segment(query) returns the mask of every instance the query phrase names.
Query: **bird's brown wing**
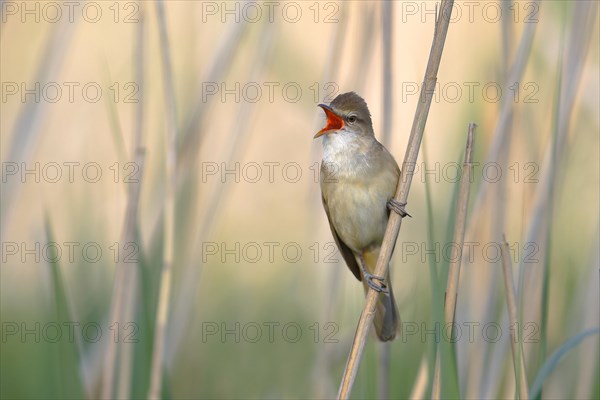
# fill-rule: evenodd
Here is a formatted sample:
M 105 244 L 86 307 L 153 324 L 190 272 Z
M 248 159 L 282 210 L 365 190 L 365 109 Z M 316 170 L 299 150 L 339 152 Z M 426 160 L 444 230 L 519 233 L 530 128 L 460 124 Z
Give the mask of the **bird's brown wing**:
M 361 278 L 360 270 L 353 252 L 339 237 L 332 223 L 328 207 L 323 197 L 322 198 L 322 202 L 327 216 L 331 231 L 339 250 L 351 271 L 360 282 Z

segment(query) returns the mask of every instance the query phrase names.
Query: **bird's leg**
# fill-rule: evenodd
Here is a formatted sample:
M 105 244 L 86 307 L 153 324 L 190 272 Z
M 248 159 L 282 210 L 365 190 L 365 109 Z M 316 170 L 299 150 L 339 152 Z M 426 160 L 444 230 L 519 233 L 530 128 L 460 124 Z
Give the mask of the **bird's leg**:
M 363 277 L 368 285 L 377 292 L 389 293 L 389 291 L 384 281 L 384 277 L 375 275 L 368 272 L 366 268 L 366 264 L 362 254 L 359 254 L 358 256 L 363 274 Z M 374 282 L 378 280 L 378 283 Z
M 407 203 L 398 202 L 398 201 L 392 198 L 388 201 L 387 206 L 388 209 L 397 213 L 398 214 L 403 218 L 407 216 L 412 217 L 411 215 L 406 212 L 405 207 Z

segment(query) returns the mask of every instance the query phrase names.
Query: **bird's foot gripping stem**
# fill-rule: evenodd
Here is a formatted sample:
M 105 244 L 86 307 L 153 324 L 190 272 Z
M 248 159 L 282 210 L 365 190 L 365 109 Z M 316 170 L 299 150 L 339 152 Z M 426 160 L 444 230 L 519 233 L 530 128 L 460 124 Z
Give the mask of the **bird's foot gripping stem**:
M 363 278 L 370 288 L 371 288 L 377 292 L 382 293 L 388 294 L 389 290 L 385 282 L 384 277 L 372 274 L 367 271 L 366 264 L 363 256 L 358 254 L 358 257 L 363 275 Z
M 387 286 L 384 282 L 384 278 L 381 276 L 377 276 L 369 273 L 363 270 L 363 276 L 367 283 L 369 287 L 373 289 L 377 292 L 386 294 L 390 292 Z
M 392 211 L 396 212 L 398 214 L 403 218 L 407 216 L 412 217 L 411 215 L 406 212 L 405 207 L 407 203 L 398 202 L 398 201 L 394 199 L 390 199 L 387 204 L 387 208 Z

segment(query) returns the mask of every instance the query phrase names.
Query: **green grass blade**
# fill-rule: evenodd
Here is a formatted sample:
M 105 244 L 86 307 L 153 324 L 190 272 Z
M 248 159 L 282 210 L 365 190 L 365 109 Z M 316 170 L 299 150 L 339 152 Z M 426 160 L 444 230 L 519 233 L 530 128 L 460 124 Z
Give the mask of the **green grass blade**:
M 600 334 L 600 327 L 596 327 L 583 332 L 577 335 L 572 337 L 568 340 L 549 357 L 539 371 L 530 389 L 529 398 L 536 398 L 541 392 L 542 386 L 545 381 L 553 371 L 562 357 L 568 352 L 577 346 L 586 338 L 595 334 Z
M 79 336 L 75 334 L 75 341 L 71 341 L 66 338 L 59 340 L 56 349 L 58 353 L 56 357 L 57 367 L 61 381 L 59 385 L 60 391 L 60 398 L 85 398 L 85 391 L 81 371 L 81 367 L 83 362 L 81 344 L 78 342 Z M 51 276 L 54 298 L 55 314 L 56 318 L 53 322 L 62 328 L 76 320 L 71 314 L 68 303 L 65 287 L 61 273 L 61 268 L 58 260 L 54 261 L 52 259 L 48 262 L 51 270 Z M 44 225 L 46 237 L 48 243 L 56 243 L 50 221 L 46 213 L 44 220 Z M 55 347 L 52 343 L 47 345 Z
M 145 398 L 147 394 L 147 389 L 150 382 L 150 367 L 152 351 L 152 345 L 154 341 L 154 333 L 159 281 L 160 264 L 163 249 L 161 245 L 163 238 L 163 220 L 161 219 L 158 224 L 154 235 L 151 239 L 148 251 L 143 248 L 140 233 L 136 228 L 136 243 L 140 245 L 139 258 L 140 298 L 140 305 L 135 312 L 136 334 L 131 338 L 136 341 L 134 350 L 131 393 L 133 398 Z

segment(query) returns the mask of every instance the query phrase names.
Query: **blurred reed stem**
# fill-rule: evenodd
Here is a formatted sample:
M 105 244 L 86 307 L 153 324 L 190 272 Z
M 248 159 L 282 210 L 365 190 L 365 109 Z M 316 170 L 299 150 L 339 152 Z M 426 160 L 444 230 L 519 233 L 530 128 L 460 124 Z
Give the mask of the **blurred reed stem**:
M 425 76 L 416 111 L 396 193 L 394 199 L 400 203 L 406 203 L 416 163 L 423 134 L 437 79 L 438 72 L 444 45 L 449 25 L 453 0 L 443 0 L 436 21 L 433 41 Z M 355 380 L 363 353 L 369 329 L 373 320 L 378 293 L 371 288 L 368 292 L 365 306 L 360 318 L 352 348 L 350 352 L 338 395 L 340 399 L 348 398 Z M 390 216 L 374 274 L 380 276 L 386 276 L 391 254 L 400 230 L 402 217 L 393 211 Z
M 190 110 L 187 120 L 184 124 L 181 132 L 176 158 L 176 170 L 181 172 L 176 174 L 176 188 L 177 194 L 181 191 L 191 172 L 186 166 L 191 165 L 201 146 L 203 134 L 200 128 L 208 115 L 207 111 L 212 102 L 213 96 L 204 102 L 202 87 L 197 88 L 198 96 Z M 233 59 L 237 52 L 248 24 L 244 20 L 240 23 L 231 24 L 210 61 L 203 76 L 202 82 L 216 82 L 221 80 L 233 63 Z M 173 320 L 175 321 L 174 326 L 183 318 L 187 321 L 190 304 L 186 303 L 181 307 L 181 300 L 189 298 L 188 292 L 179 293 L 175 303 Z M 180 336 L 173 336 L 169 333 L 172 338 L 167 344 L 167 365 L 171 364 L 177 345 L 180 341 Z M 159 222 L 150 237 L 157 237 L 156 229 L 162 226 Z M 164 207 L 160 212 L 161 220 L 165 214 Z M 193 284 L 185 280 L 184 285 Z
M 512 54 L 512 45 L 514 33 L 513 30 L 513 20 L 509 18 L 501 18 L 501 40 L 502 46 L 503 76 L 502 78 L 505 82 L 509 77 Z M 502 0 L 501 4 L 502 14 L 505 15 L 510 15 L 513 4 L 513 0 Z
M 341 64 L 342 52 L 344 45 L 344 41 L 347 36 L 348 17 L 347 19 L 349 2 L 342 2 L 340 8 L 340 14 L 338 26 L 334 29 L 330 43 L 326 55 L 327 58 L 324 65 L 324 70 L 319 83 L 321 87 L 332 82 L 338 75 L 339 65 Z M 308 203 L 314 206 L 316 213 L 317 206 L 320 210 L 322 207 L 316 202 L 312 201 L 314 195 L 318 188 L 309 181 L 308 199 Z M 314 112 L 314 123 L 315 131 L 321 130 L 322 115 L 320 110 Z M 319 159 L 316 154 L 317 150 L 320 146 L 311 146 L 310 161 Z M 323 98 L 318 100 L 325 102 L 330 99 Z
M 500 115 L 494 131 L 492 142 L 489 150 L 484 161 L 484 165 L 498 159 L 498 156 L 506 144 L 507 136 L 510 132 L 510 124 L 514 110 L 514 102 L 512 96 L 504 96 L 500 108 Z M 521 81 L 531 51 L 536 25 L 535 23 L 526 24 L 513 63 L 502 88 L 504 93 L 509 91 L 508 86 Z M 473 204 L 473 215 L 477 216 L 483 206 L 488 187 L 490 183 L 483 179 L 479 188 Z M 535 0 L 532 4 L 535 7 L 539 7 L 539 0 Z M 478 218 L 472 218 L 474 225 Z M 472 230 L 471 225 L 468 230 Z
M 135 65 L 135 79 L 138 89 L 138 102 L 135 108 L 135 125 L 133 142 L 134 156 L 134 163 L 143 171 L 145 156 L 145 149 L 143 136 L 144 128 L 144 79 L 145 23 L 144 5 L 143 1 L 138 1 L 139 7 L 136 35 L 136 45 L 134 53 Z M 126 265 L 126 280 L 124 284 L 125 295 L 123 320 L 125 324 L 135 321 L 136 312 L 141 306 L 140 292 L 141 266 L 139 260 L 136 260 L 135 265 Z M 130 343 L 121 343 L 118 393 L 117 398 L 126 399 L 131 397 L 132 389 L 134 361 L 134 345 Z M 139 225 L 137 218 L 139 203 L 139 193 L 141 189 L 141 183 L 139 178 L 137 183 L 132 183 L 130 189 L 138 191 L 135 195 L 136 202 L 135 219 L 132 223 L 129 242 L 135 242 Z M 141 249 L 141 243 L 135 244 Z
M 432 298 L 432 311 L 434 324 L 440 324 L 443 318 L 442 314 L 441 288 L 438 275 L 436 260 L 432 257 L 428 257 L 428 263 L 430 279 L 430 283 Z M 427 213 L 427 240 L 429 248 L 435 248 L 435 237 L 434 218 L 432 200 L 432 192 L 430 180 L 425 177 L 425 194 Z M 439 345 L 434 340 L 433 352 L 432 350 L 433 358 L 428 362 L 427 377 L 434 376 L 435 368 L 438 362 L 438 349 Z M 423 158 L 425 166 L 429 166 L 428 155 L 428 136 L 424 136 L 423 141 Z
M 375 27 L 376 13 L 377 8 L 376 3 L 371 4 L 368 1 L 364 6 L 360 3 L 362 7 L 359 9 L 362 26 L 360 36 L 361 38 L 359 50 L 354 54 L 356 67 L 353 74 L 351 83 L 357 92 L 362 92 L 365 88 L 367 81 L 366 76 L 368 76 L 370 64 L 373 58 L 374 47 L 374 35 L 376 31 Z
M 513 58 L 511 48 L 513 34 L 511 29 L 512 21 L 508 19 L 503 19 L 502 32 L 502 46 L 504 58 L 502 89 L 503 93 L 508 93 L 510 86 L 521 81 L 530 56 L 537 23 L 526 23 Z M 490 358 L 502 359 L 505 355 L 505 341 L 501 341 L 499 345 L 489 350 L 475 353 L 471 364 L 479 367 L 472 367 L 465 395 L 480 397 L 493 397 L 499 383 L 498 378 L 500 362 L 489 362 Z M 495 194 L 490 203 L 486 204 L 490 183 L 484 179 L 480 184 L 474 199 L 471 213 L 472 217 L 467 226 L 466 237 L 475 236 L 476 225 L 485 211 L 485 207 L 495 207 L 491 227 L 491 241 L 499 241 L 504 228 L 506 214 L 505 210 L 507 193 L 506 182 L 502 179 L 494 184 Z M 504 96 L 500 104 L 499 114 L 492 137 L 492 142 L 482 164 L 499 163 L 503 170 L 506 166 L 509 154 L 510 136 L 515 110 L 515 104 L 511 96 Z M 491 275 L 488 279 L 488 292 L 482 314 L 484 320 L 486 316 L 495 315 L 495 309 L 497 305 L 497 279 L 495 279 L 495 269 L 490 269 Z M 539 10 L 539 0 L 535 0 L 532 6 Z M 503 3 L 503 7 L 507 8 L 512 4 L 508 1 Z M 467 255 L 463 254 L 463 262 L 467 263 Z M 489 365 L 488 369 L 482 366 Z
M 178 157 L 177 162 L 178 167 L 189 165 L 200 149 L 204 132 L 200 128 L 208 114 L 208 110 L 211 100 L 204 99 L 204 89 L 200 86 L 195 92 L 198 96 L 190 110 L 187 122 L 183 125 L 177 150 Z M 227 32 L 223 35 L 220 43 L 202 77 L 200 85 L 207 82 L 216 82 L 220 81 L 233 64 L 233 59 L 236 55 L 248 26 L 245 17 L 239 23 L 231 24 Z
M 28 101 L 22 105 L 11 134 L 11 140 L 8 155 L 3 161 L 20 162 L 28 162 L 35 150 L 37 142 L 44 130 L 40 129 L 40 125 L 48 109 L 48 102 Z M 43 48 L 43 53 L 39 59 L 34 77 L 31 82 L 41 83 L 51 81 L 60 70 L 65 59 L 65 54 L 69 48 L 72 33 L 77 25 L 78 17 L 72 23 L 67 19 L 63 19 L 52 27 Z M 0 229 L 0 236 L 5 239 L 13 217 L 12 207 L 16 198 L 24 185 L 19 184 L 16 179 L 10 179 L 3 183 Z M 1 27 L 5 23 L 0 23 Z
M 427 357 L 423 355 L 419 368 L 414 384 L 413 388 L 409 397 L 409 399 L 414 400 L 419 400 L 424 398 L 427 390 L 428 384 L 428 374 Z
M 509 245 L 504 236 L 501 251 L 502 266 L 504 278 L 507 307 L 509 316 L 510 326 L 515 328 L 510 329 L 511 342 L 515 379 L 519 400 L 528 400 L 528 389 L 526 372 L 521 337 L 521 329 L 517 313 L 517 303 L 513 277 L 511 257 Z
M 566 55 L 562 59 L 562 64 L 557 74 L 557 89 L 551 138 L 547 144 L 543 163 L 540 169 L 540 177 L 532 207 L 531 215 L 525 236 L 525 243 L 535 243 L 545 256 L 542 261 L 542 269 L 532 269 L 522 259 L 519 266 L 519 286 L 518 293 L 530 292 L 533 286 L 542 283 L 542 295 L 540 301 L 528 301 L 526 305 L 537 309 L 528 311 L 538 313 L 541 322 L 540 339 L 540 351 L 538 355 L 538 369 L 545 359 L 545 351 L 547 340 L 547 313 L 549 297 L 549 243 L 552 214 L 552 198 L 558 183 L 558 172 L 561 171 L 565 153 L 568 147 L 567 139 L 575 101 L 577 90 L 581 81 L 583 65 L 593 31 L 598 2 L 575 2 L 570 29 Z
M 133 161 L 138 168 L 139 176 L 137 180 L 128 183 L 127 192 L 128 197 L 123 228 L 121 246 L 126 246 L 130 243 L 136 244 L 136 231 L 138 227 L 139 204 L 145 159 L 145 150 L 143 140 L 143 123 L 144 119 L 143 106 L 143 81 L 144 15 L 140 6 L 139 21 L 137 25 L 137 43 L 135 55 L 136 69 L 136 79 L 139 89 L 139 102 L 136 107 L 135 128 L 133 143 Z M 132 354 L 133 350 L 132 346 L 109 339 L 104 359 L 103 376 L 101 390 L 101 398 L 110 399 L 116 396 L 120 398 L 128 398 L 131 393 Z M 116 321 L 118 329 L 126 323 L 133 321 L 137 305 L 135 303 L 139 293 L 139 260 L 135 260 L 135 265 L 125 261 L 125 257 L 120 257 L 115 272 L 115 277 L 109 322 L 112 326 Z M 119 390 L 117 395 L 116 375 L 119 371 Z M 117 358 L 119 354 L 119 347 L 121 359 L 120 366 L 118 368 Z
M 383 59 L 383 74 L 382 78 L 383 88 L 383 112 L 382 135 L 382 143 L 389 147 L 391 140 L 391 136 L 392 120 L 393 116 L 392 112 L 393 104 L 393 77 L 392 70 L 393 48 L 393 2 L 390 0 L 383 0 L 381 8 L 382 15 Z
M 165 159 L 166 163 L 165 186 L 165 201 L 164 248 L 162 267 L 159 285 L 159 295 L 156 314 L 156 321 L 150 377 L 150 386 L 148 394 L 148 399 L 158 399 L 162 397 L 162 385 L 165 350 L 166 333 L 171 293 L 171 286 L 174 252 L 175 199 L 177 156 L 176 140 L 177 134 L 177 117 L 172 68 L 171 53 L 163 0 L 155 0 L 158 21 L 165 99 L 166 120 L 165 135 Z
M 337 358 L 334 352 L 336 348 L 330 345 L 325 345 L 323 349 L 316 354 L 315 366 L 312 377 L 314 390 L 313 398 L 331 398 L 335 389 L 331 384 L 330 379 L 330 373 L 333 368 L 333 360 Z M 343 271 L 342 266 L 339 262 L 331 266 L 327 280 L 327 286 L 325 305 L 322 309 L 322 315 L 320 321 L 326 321 L 325 323 L 333 320 L 335 299 L 337 298 L 341 286 L 340 271 Z
M 210 192 L 208 203 L 204 210 L 199 231 L 194 240 L 190 257 L 185 262 L 182 273 L 183 279 L 182 285 L 176 296 L 170 344 L 167 356 L 169 360 L 175 355 L 181 343 L 188 326 L 190 312 L 195 304 L 194 300 L 201 264 L 198 260 L 202 260 L 195 251 L 202 248 L 202 244 L 211 233 L 217 220 L 218 210 L 228 186 L 226 183 L 217 183 L 216 188 Z M 246 150 L 245 144 L 252 130 L 248 128 L 256 105 L 250 102 L 242 102 L 230 135 L 223 160 L 233 160 L 241 156 L 240 150 Z M 267 63 L 271 59 L 272 41 L 276 24 L 265 23 L 261 26 L 262 31 L 259 42 L 259 47 L 256 52 L 254 61 L 250 69 L 248 82 L 255 82 L 259 81 Z
M 554 200 L 556 180 L 556 169 L 553 168 L 551 175 L 548 192 L 549 196 L 544 207 L 547 211 L 544 213 L 546 228 L 540 233 L 543 253 L 542 266 L 541 293 L 539 314 L 540 324 L 540 341 L 537 364 L 538 368 L 543 364 L 546 357 L 547 349 L 547 317 L 549 294 L 550 268 L 552 223 L 554 216 Z M 549 163 L 552 167 L 557 162 L 558 120 L 560 112 L 560 105 L 562 78 L 562 67 L 559 62 L 559 66 L 557 74 L 557 92 L 554 100 L 553 121 L 552 120 L 553 127 L 550 140 L 550 159 Z M 520 320 L 523 320 L 523 306 L 524 298 L 522 294 L 520 306 Z M 559 60 L 563 54 L 563 49 L 561 44 Z M 518 283 L 523 284 L 522 279 Z M 541 399 L 541 392 L 538 398 Z

